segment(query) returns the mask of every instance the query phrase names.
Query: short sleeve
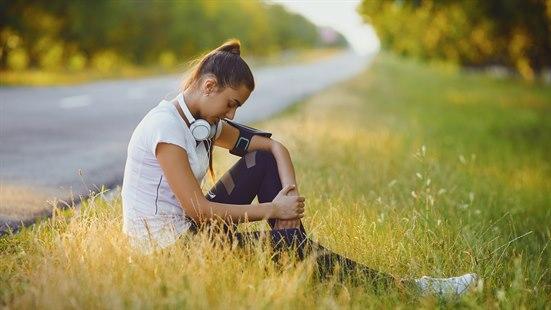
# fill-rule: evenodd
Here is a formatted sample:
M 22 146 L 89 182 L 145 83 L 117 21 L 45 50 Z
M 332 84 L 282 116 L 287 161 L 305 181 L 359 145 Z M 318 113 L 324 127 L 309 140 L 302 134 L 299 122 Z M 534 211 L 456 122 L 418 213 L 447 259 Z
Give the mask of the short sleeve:
M 165 117 L 161 115 L 157 115 L 151 119 L 148 128 L 149 133 L 148 136 L 148 145 L 153 155 L 155 156 L 156 147 L 160 143 L 168 143 L 176 145 L 182 147 L 189 155 L 190 149 L 190 144 L 189 144 L 184 131 L 179 124 L 172 119 Z
M 222 120 L 219 120 L 218 125 L 217 123 L 216 133 L 214 139 L 214 140 L 218 139 L 218 138 L 220 135 L 222 131 L 223 125 Z

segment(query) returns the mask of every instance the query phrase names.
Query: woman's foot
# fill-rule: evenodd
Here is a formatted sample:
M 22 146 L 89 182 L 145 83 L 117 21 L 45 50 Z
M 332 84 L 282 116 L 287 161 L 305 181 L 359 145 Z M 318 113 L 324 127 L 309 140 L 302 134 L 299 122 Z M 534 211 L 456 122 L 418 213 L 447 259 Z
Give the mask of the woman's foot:
M 417 286 L 420 290 L 422 295 L 428 295 L 433 294 L 441 296 L 446 295 L 461 295 L 465 293 L 471 285 L 477 281 L 478 277 L 475 273 L 470 273 L 461 276 L 448 278 L 435 278 L 424 276 L 421 278 L 413 280 Z

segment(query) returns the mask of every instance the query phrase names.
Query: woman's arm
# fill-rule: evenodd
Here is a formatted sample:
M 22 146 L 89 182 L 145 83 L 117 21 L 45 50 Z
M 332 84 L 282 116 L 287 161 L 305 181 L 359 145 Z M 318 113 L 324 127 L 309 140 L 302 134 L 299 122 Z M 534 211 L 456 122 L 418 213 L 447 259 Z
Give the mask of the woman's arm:
M 197 222 L 214 218 L 220 218 L 226 221 L 237 222 L 241 222 L 246 220 L 254 221 L 271 218 L 294 219 L 302 217 L 304 197 L 278 195 L 278 201 L 258 204 L 244 205 L 238 205 L 218 203 L 209 201 L 204 197 L 197 181 L 195 178 L 191 169 L 186 151 L 180 147 L 172 144 L 164 143 L 159 143 L 156 148 L 156 156 L 169 185 L 185 210 L 187 215 Z M 288 187 L 280 193 L 285 194 L 293 188 Z
M 289 152 L 284 145 L 274 139 L 267 138 L 256 134 L 251 140 L 248 151 L 262 150 L 272 152 L 277 163 L 279 176 L 283 187 L 287 185 L 295 185 L 294 189 L 287 193 L 292 196 L 299 196 L 298 188 L 296 184 L 296 180 L 294 168 Z M 222 122 L 223 126 L 220 136 L 215 141 L 214 145 L 227 149 L 231 149 L 236 143 L 239 136 L 239 130 L 225 122 Z M 276 228 L 290 228 L 294 227 L 298 228 L 300 225 L 300 220 L 292 220 L 288 221 L 284 220 L 278 220 L 276 223 Z
M 294 169 L 289 152 L 281 143 L 276 140 L 257 135 L 254 135 L 251 141 L 247 151 L 263 150 L 272 152 L 277 162 L 279 175 L 283 188 L 286 185 L 295 185 L 295 189 L 291 193 L 298 196 L 298 189 L 296 186 L 296 179 Z M 237 141 L 239 134 L 239 130 L 232 126 L 222 121 L 223 127 L 220 136 L 214 142 L 215 145 L 223 148 L 230 149 L 234 146 Z
M 277 141 L 272 140 L 271 146 L 271 150 L 276 160 L 279 174 L 282 185 L 284 187 L 287 185 L 295 185 L 294 189 L 288 192 L 288 195 L 295 196 L 299 196 L 298 186 L 296 184 L 296 178 L 293 164 L 291 159 L 290 154 L 283 144 Z M 287 228 L 300 228 L 300 222 L 299 218 L 294 220 L 277 220 L 275 226 L 276 229 Z
M 297 185 L 294 167 L 289 152 L 285 146 L 276 140 L 260 136 L 254 136 L 251 140 L 249 148 L 250 151 L 259 150 L 264 150 L 271 151 L 277 163 L 280 180 L 283 187 L 290 185 L 295 185 L 293 190 L 289 191 L 288 195 L 295 196 L 299 196 L 298 186 Z M 296 228 L 300 227 L 300 220 L 296 219 L 297 220 L 277 220 L 275 227 L 276 229 L 287 228 Z

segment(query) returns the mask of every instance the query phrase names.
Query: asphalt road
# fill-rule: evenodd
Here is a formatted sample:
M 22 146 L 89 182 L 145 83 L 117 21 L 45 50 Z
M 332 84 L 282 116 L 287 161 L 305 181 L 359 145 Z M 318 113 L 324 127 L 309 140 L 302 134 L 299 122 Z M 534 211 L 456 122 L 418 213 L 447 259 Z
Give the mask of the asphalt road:
M 168 99 L 175 96 L 180 76 L 176 75 L 135 80 L 119 80 L 95 82 L 76 86 L 0 88 L 0 179 L 3 183 L 40 188 L 60 198 L 69 197 L 69 193 L 86 195 L 99 184 L 111 186 L 122 183 L 127 145 L 133 130 L 146 113 L 164 98 Z M 334 57 L 310 63 L 253 69 L 257 86 L 245 105 L 237 111 L 236 120 L 246 123 L 267 118 L 293 103 L 327 86 L 351 77 L 366 67 L 371 57 L 357 55 L 352 52 L 345 52 Z

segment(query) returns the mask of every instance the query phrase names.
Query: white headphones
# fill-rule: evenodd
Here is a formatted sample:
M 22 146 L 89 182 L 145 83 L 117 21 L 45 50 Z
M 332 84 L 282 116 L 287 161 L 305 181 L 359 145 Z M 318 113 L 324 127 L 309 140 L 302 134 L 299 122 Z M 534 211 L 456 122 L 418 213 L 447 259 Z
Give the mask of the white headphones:
M 211 139 L 215 136 L 217 129 L 217 124 L 212 125 L 203 119 L 195 119 L 191 113 L 187 105 L 184 100 L 183 94 L 181 91 L 177 97 L 178 103 L 183 111 L 185 116 L 190 124 L 189 128 L 190 128 L 192 134 L 196 141 L 200 141 L 199 142 Z

